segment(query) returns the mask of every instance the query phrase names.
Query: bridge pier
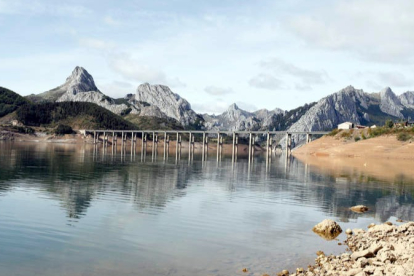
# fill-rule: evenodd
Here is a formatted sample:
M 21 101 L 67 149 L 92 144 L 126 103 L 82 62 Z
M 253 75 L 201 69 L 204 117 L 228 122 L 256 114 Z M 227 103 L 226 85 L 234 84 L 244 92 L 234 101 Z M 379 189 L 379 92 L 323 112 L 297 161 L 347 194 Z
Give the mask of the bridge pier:
M 178 159 L 181 160 L 181 156 L 182 144 L 182 136 L 183 135 L 179 134 L 179 142 L 178 140 L 179 146 L 178 155 Z
M 236 135 L 234 131 L 233 133 L 232 146 L 232 162 L 236 161 L 235 160 L 235 139 Z
M 286 138 L 286 154 L 288 157 L 291 153 L 292 138 L 292 134 L 290 133 L 285 134 L 287 135 Z
M 252 149 L 251 147 L 252 152 L 251 156 L 252 162 L 254 159 L 255 149 L 255 145 L 256 135 L 254 134 L 252 134 Z
M 206 135 L 206 139 L 205 144 L 206 148 L 205 157 L 205 162 L 208 158 L 208 153 L 209 149 L 208 144 L 209 139 L 208 135 Z
M 219 161 L 220 147 L 220 136 L 221 138 L 220 133 L 219 131 L 217 134 L 217 162 Z
M 306 144 L 310 143 L 312 140 L 312 134 L 311 133 L 307 133 L 306 136 Z
M 179 134 L 177 131 L 176 136 L 176 162 L 178 159 L 178 153 L 179 139 Z
M 239 134 L 236 134 L 235 139 L 235 162 L 237 162 L 238 156 L 238 150 L 239 138 Z
M 170 139 L 169 134 L 168 136 L 166 132 L 164 132 L 164 160 L 168 159 L 169 151 L 169 141 Z
M 189 132 L 189 139 L 188 141 L 189 151 L 188 155 L 190 161 L 191 159 L 191 155 L 192 139 L 192 132 Z
M 249 139 L 248 154 L 248 161 L 250 164 L 251 159 L 252 147 L 252 134 L 253 133 L 249 132 Z

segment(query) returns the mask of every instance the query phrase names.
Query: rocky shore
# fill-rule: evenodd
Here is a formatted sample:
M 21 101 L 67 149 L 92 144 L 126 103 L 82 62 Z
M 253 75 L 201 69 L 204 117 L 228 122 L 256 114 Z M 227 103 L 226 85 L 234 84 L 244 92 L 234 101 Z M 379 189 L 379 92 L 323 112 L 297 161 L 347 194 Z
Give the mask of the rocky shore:
M 414 275 L 414 222 L 405 223 L 398 226 L 388 222 L 380 225 L 370 225 L 366 231 L 362 229 L 354 229 L 351 231 L 347 231 L 348 236 L 345 242 L 348 247 L 349 253 L 345 253 L 337 256 L 331 255 L 328 256 L 319 251 L 314 265 L 310 265 L 307 269 L 299 268 L 292 274 L 285 270 L 278 274 L 280 276 L 292 276 L 339 275 L 355 276 L 372 275 Z

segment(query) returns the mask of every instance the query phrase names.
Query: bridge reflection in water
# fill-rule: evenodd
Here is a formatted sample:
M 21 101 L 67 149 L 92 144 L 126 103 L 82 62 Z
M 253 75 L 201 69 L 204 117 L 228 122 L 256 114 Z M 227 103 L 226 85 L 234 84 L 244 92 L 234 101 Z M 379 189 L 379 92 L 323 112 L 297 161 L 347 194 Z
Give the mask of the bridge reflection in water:
M 309 143 L 315 135 L 323 135 L 329 133 L 325 131 L 294 132 L 278 131 L 191 131 L 139 130 L 80 130 L 84 136 L 93 135 L 93 144 L 102 143 L 104 154 L 110 145 L 113 153 L 117 152 L 118 142 L 119 137 L 121 140 L 121 155 L 128 155 L 127 148 L 130 148 L 129 153 L 131 156 L 135 156 L 140 147 L 141 159 L 145 161 L 147 154 L 148 143 L 151 147 L 151 156 L 152 160 L 157 159 L 159 143 L 163 145 L 163 160 L 168 159 L 170 154 L 170 143 L 175 145 L 175 159 L 180 160 L 182 156 L 182 152 L 183 148 L 188 148 L 187 156 L 190 161 L 194 158 L 195 145 L 201 145 L 201 157 L 203 161 L 207 160 L 210 145 L 210 149 L 216 151 L 216 157 L 219 162 L 224 151 L 228 151 L 227 147 L 231 147 L 232 162 L 236 162 L 239 155 L 240 147 L 243 147 L 243 152 L 247 152 L 248 161 L 252 162 L 256 150 L 264 148 L 262 147 L 257 148 L 255 144 L 257 139 L 260 135 L 266 138 L 264 149 L 267 163 L 273 150 L 277 148 L 272 144 L 275 136 L 281 137 L 286 136 L 286 142 L 285 146 L 286 156 L 290 156 L 292 147 L 292 135 L 306 135 L 305 143 Z M 183 137 L 187 143 L 187 147 L 184 147 Z M 139 146 L 138 144 L 138 137 L 142 138 Z M 247 144 L 242 144 L 240 140 L 244 140 Z

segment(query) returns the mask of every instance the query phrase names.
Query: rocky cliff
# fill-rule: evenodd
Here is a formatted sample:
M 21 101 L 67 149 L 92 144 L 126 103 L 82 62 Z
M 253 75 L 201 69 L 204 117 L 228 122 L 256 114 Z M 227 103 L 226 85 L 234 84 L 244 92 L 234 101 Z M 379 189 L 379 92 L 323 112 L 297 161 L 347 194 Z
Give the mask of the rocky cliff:
M 149 105 L 157 107 L 162 113 L 171 118 L 173 118 L 180 122 L 184 126 L 196 123 L 197 119 L 199 118 L 195 112 L 191 108 L 189 102 L 182 98 L 177 94 L 172 92 L 169 87 L 162 85 L 152 85 L 145 83 L 138 86 L 135 97 L 135 101 L 148 103 Z M 151 112 L 155 112 L 152 109 Z
M 345 88 L 322 99 L 311 108 L 296 122 L 287 130 L 291 131 L 307 131 L 330 130 L 336 128 L 338 124 L 347 121 L 368 126 L 376 124 L 381 126 L 388 119 L 398 120 L 406 118 L 410 116 L 414 118 L 414 94 L 411 92 L 407 92 L 397 97 L 390 88 L 386 88 L 378 93 L 367 93 L 362 90 L 356 89 L 351 86 Z M 299 141 L 303 138 L 298 136 Z M 284 141 L 280 142 L 283 146 Z
M 93 78 L 84 68 L 77 66 L 72 72 L 70 76 L 66 79 L 65 83 L 49 91 L 36 95 L 30 95 L 28 98 L 33 101 L 38 102 L 64 102 L 68 101 L 77 102 L 89 102 L 94 103 L 107 109 L 118 115 L 125 113 L 128 109 L 128 112 L 136 113 L 137 112 L 136 108 L 132 108 L 124 104 L 116 104 L 113 99 L 103 94 L 96 86 Z
M 203 115 L 205 128 L 209 130 L 229 130 L 233 131 L 238 130 L 257 130 L 268 127 L 272 124 L 274 116 L 279 114 L 283 114 L 285 112 L 280 109 L 275 109 L 270 111 L 265 109 L 260 110 L 255 112 L 250 112 L 240 109 L 236 104 L 232 104 L 226 111 L 219 115 L 211 115 L 205 114 Z

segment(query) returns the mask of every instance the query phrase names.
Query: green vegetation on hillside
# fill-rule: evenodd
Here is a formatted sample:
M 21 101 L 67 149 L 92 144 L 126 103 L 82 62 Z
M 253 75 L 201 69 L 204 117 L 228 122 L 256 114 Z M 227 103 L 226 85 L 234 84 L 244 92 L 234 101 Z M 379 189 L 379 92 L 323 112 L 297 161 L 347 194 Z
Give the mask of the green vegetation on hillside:
M 55 130 L 55 134 L 60 135 L 68 134 L 72 134 L 74 132 L 72 128 L 72 127 L 66 125 L 60 124 L 59 124 Z
M 2 87 L 0 87 L 0 117 L 2 117 L 14 111 L 20 107 L 21 106 L 28 103 L 28 100 L 16 93 L 12 91 Z
M 391 120 L 387 120 L 383 126 L 372 128 L 368 128 L 356 130 L 355 129 L 345 130 L 335 129 L 330 132 L 327 136 L 335 136 L 349 141 L 353 137 L 355 141 L 364 140 L 385 135 L 392 135 L 396 136 L 397 140 L 405 142 L 409 140 L 414 139 L 414 126 L 405 126 L 405 123 L 395 123 Z
M 63 122 L 67 125 L 72 126 L 72 121 L 78 121 L 83 118 L 88 118 L 88 124 L 98 129 L 117 129 L 121 130 L 126 129 L 138 129 L 135 125 L 116 115 L 104 108 L 93 103 L 81 102 L 61 102 L 57 103 L 24 104 L 17 111 L 17 117 L 23 124 L 31 126 L 37 126 L 46 125 L 53 126 Z
M 135 125 L 140 129 L 145 130 L 182 130 L 184 129 L 182 125 L 177 121 L 176 120 L 171 118 L 167 118 L 167 119 L 149 116 L 140 116 L 136 114 L 129 114 L 124 117 L 124 118 Z
M 278 131 L 281 130 L 286 130 L 299 120 L 306 112 L 316 104 L 316 102 L 312 102 L 314 103 L 306 104 L 304 105 L 295 109 L 289 110 L 286 114 L 282 114 L 274 115 L 272 120 L 273 122 L 270 126 L 269 124 L 269 129 Z

